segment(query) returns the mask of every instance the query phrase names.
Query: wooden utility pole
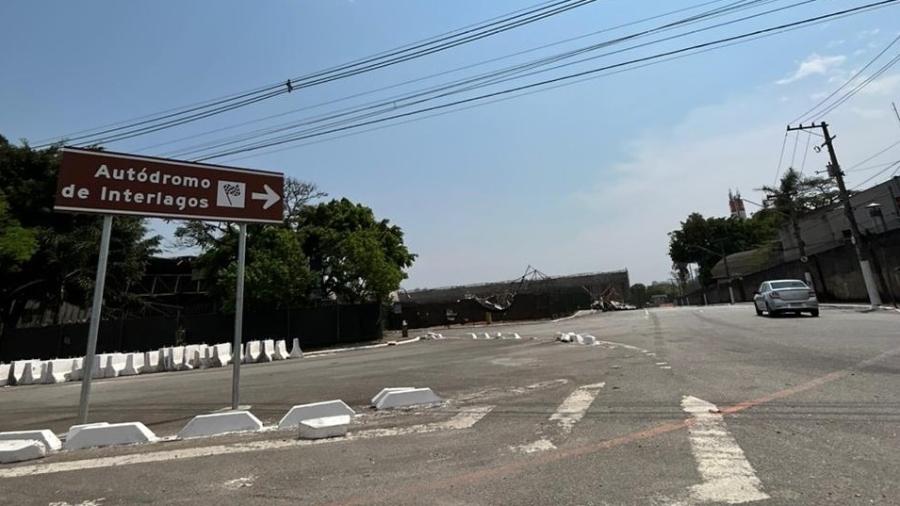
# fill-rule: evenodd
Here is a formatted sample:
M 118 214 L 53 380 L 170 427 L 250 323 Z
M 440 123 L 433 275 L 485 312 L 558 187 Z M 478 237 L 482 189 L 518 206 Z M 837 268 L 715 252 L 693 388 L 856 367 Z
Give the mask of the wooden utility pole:
M 828 174 L 837 181 L 839 192 L 839 198 L 843 205 L 845 216 L 850 226 L 851 238 L 860 266 L 870 303 L 874 307 L 881 306 L 880 296 L 866 251 L 862 243 L 862 239 L 844 180 L 844 174 L 839 165 L 833 144 L 834 137 L 830 136 L 827 123 L 823 121 L 819 124 L 813 123 L 806 125 L 801 124 L 795 127 L 788 126 L 786 131 L 800 130 L 821 129 L 825 140 L 823 145 L 827 147 L 830 159 L 828 166 Z

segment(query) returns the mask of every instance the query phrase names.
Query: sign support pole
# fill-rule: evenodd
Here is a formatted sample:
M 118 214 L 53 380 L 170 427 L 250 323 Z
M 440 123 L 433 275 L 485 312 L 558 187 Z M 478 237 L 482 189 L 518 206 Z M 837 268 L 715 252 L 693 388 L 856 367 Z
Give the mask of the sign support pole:
M 243 308 L 244 277 L 246 248 L 246 223 L 239 223 L 239 237 L 236 292 L 235 297 L 235 321 L 234 338 L 232 350 L 233 371 L 232 394 L 232 410 L 239 410 L 239 395 L 240 369 L 242 340 Z
M 93 298 L 86 353 L 82 365 L 83 374 L 78 416 L 79 424 L 85 424 L 88 420 L 88 414 L 92 376 L 93 374 L 101 313 L 112 225 L 112 215 L 104 215 L 102 229 L 100 250 L 94 288 Z

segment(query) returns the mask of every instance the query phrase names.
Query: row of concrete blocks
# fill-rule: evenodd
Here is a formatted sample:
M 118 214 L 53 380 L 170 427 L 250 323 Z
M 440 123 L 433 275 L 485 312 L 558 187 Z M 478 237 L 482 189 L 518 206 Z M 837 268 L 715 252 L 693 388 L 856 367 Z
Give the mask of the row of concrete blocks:
M 101 422 L 71 426 L 63 443 L 51 430 L 0 432 L 0 463 L 9 463 L 40 458 L 53 451 L 147 443 L 155 442 L 160 439 L 141 422 L 113 423 Z M 316 439 L 344 436 L 357 413 L 340 399 L 315 403 L 293 406 L 279 422 L 276 429 L 285 430 L 299 428 L 299 436 L 303 439 Z M 195 416 L 178 434 L 177 439 L 214 436 L 229 433 L 263 431 L 263 423 L 249 411 L 239 410 Z M 405 408 L 440 403 L 441 399 L 429 388 L 397 387 L 382 389 L 372 400 L 372 405 L 377 409 Z
M 594 345 L 599 344 L 595 336 L 587 334 L 580 334 L 569 332 L 559 332 L 556 340 L 567 343 L 574 343 L 586 345 Z
M 113 353 L 96 355 L 93 367 L 92 378 L 97 379 L 169 371 L 178 371 L 221 367 L 231 364 L 233 359 L 231 342 L 212 345 L 203 344 L 163 348 L 142 353 Z M 0 364 L 0 386 L 13 385 L 50 384 L 81 380 L 84 374 L 83 357 L 69 359 L 37 360 L 16 361 L 11 364 Z M 287 351 L 287 343 L 283 340 L 250 341 L 243 346 L 240 357 L 243 363 L 267 362 L 304 357 L 298 339 L 293 339 L 291 350 Z
M 495 332 L 492 336 L 489 332 L 484 332 L 479 336 L 478 334 L 470 332 L 469 335 L 472 339 L 512 339 L 519 340 L 523 338 L 517 333 L 511 333 Z

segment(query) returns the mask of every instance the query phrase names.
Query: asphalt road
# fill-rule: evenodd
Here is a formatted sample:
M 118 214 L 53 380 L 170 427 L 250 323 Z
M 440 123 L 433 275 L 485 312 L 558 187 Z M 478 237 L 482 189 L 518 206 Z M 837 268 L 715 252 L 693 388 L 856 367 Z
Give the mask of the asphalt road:
M 900 504 L 900 313 L 825 309 L 820 317 L 757 318 L 749 305 L 598 314 L 561 321 L 491 327 L 490 331 L 519 332 L 524 340 L 472 340 L 465 329 L 442 330 L 445 339 L 242 368 L 242 399 L 267 424 L 275 423 L 291 405 L 340 398 L 360 412 L 348 438 L 311 444 L 297 440 L 295 433 L 275 431 L 127 447 L 63 452 L 35 462 L 0 466 L 0 503 L 72 505 L 155 504 L 595 504 Z M 230 401 L 230 370 L 217 369 L 97 381 L 94 386 L 91 420 L 141 421 L 161 436 L 173 435 L 194 415 L 222 408 Z M 65 433 L 77 410 L 77 383 L 0 389 L 0 430 L 49 429 Z M 448 401 L 439 407 L 407 411 L 375 412 L 366 406 L 370 397 L 387 386 L 429 386 Z M 588 332 L 604 342 L 595 346 L 558 343 L 554 339 L 558 331 Z

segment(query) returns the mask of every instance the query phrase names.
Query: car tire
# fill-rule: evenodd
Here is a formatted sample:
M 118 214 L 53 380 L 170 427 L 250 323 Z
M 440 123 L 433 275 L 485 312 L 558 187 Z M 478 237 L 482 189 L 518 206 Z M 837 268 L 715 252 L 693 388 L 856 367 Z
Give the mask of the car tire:
M 770 317 L 775 317 L 776 315 L 771 308 L 768 302 L 765 303 L 767 315 Z
M 755 302 L 754 303 L 754 307 L 757 316 L 761 316 L 763 315 L 763 311 L 759 309 Z
M 817 309 L 810 311 L 810 315 L 813 317 L 818 317 L 819 315 L 819 310 Z

